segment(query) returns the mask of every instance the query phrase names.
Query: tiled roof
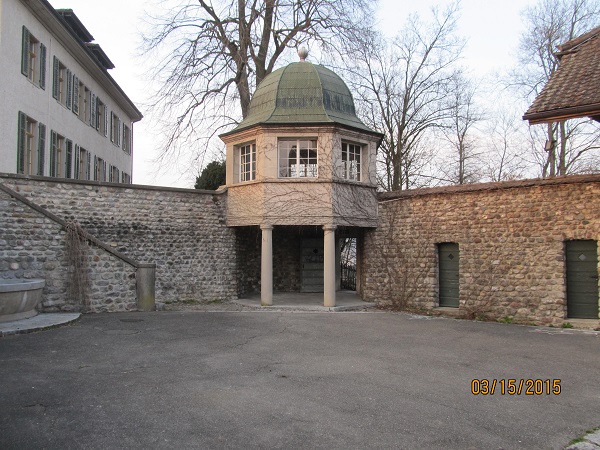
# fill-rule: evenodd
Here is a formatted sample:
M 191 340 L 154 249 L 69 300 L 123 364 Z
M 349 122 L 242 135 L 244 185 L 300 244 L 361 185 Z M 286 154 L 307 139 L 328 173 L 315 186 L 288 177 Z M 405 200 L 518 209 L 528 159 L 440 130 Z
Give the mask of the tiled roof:
M 559 67 L 522 118 L 528 120 L 531 124 L 556 121 L 571 118 L 588 116 L 600 121 L 600 26 L 558 47 L 559 51 L 556 55 L 560 58 Z

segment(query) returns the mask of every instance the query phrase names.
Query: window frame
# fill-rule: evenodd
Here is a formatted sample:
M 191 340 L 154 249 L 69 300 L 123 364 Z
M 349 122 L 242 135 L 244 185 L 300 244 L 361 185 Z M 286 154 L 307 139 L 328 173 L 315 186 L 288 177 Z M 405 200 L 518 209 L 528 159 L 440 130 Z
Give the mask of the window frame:
M 341 162 L 342 178 L 349 181 L 362 182 L 363 178 L 362 174 L 363 166 L 363 161 L 364 145 L 354 142 L 342 141 L 341 152 Z M 354 171 L 351 167 L 355 166 Z M 350 155 L 354 158 L 349 158 Z M 358 156 L 358 161 L 355 157 Z
M 21 73 L 33 84 L 45 90 L 46 70 L 46 60 L 47 50 L 45 45 L 38 39 L 24 26 L 22 28 Z
M 238 156 L 238 166 L 239 172 L 238 181 L 241 182 L 252 181 L 256 180 L 256 142 L 252 142 L 242 145 L 240 145 L 237 150 Z
M 38 175 L 43 176 L 45 168 L 45 143 L 46 127 L 43 123 L 39 122 L 19 110 L 18 118 L 17 155 L 17 168 L 16 173 L 26 175 Z
M 50 154 L 50 162 L 49 177 L 64 178 L 64 173 L 66 169 L 66 143 L 68 140 L 62 135 L 51 129 Z
M 278 173 L 278 178 L 283 179 L 313 179 L 319 177 L 319 163 L 318 138 L 304 137 L 302 138 L 279 138 L 277 143 L 278 159 L 277 167 Z M 288 148 L 282 148 L 282 143 L 296 143 L 295 150 L 295 156 L 292 160 L 291 154 L 294 149 L 293 145 Z M 301 155 L 303 151 L 308 151 L 306 158 Z M 303 148 L 301 143 L 309 143 L 307 147 Z M 281 166 L 283 162 L 286 162 L 285 168 Z M 288 154 L 284 157 L 282 154 L 284 151 Z M 295 161 L 297 163 L 293 164 L 289 161 Z M 308 162 L 302 163 L 303 160 Z M 296 165 L 296 169 L 292 168 Z

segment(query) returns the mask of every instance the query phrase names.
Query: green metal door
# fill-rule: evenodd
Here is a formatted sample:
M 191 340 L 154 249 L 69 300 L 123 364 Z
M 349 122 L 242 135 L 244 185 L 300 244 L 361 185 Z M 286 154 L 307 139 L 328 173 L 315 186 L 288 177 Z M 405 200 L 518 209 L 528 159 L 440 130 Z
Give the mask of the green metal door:
M 301 256 L 302 260 L 302 275 L 301 292 L 324 292 L 324 242 L 323 238 L 307 238 L 302 240 Z
M 598 269 L 597 242 L 593 240 L 575 240 L 566 242 L 567 295 L 567 314 L 569 318 L 588 318 L 597 319 L 599 312 Z
M 438 247 L 439 275 L 439 307 L 459 307 L 459 247 L 457 243 L 440 243 Z

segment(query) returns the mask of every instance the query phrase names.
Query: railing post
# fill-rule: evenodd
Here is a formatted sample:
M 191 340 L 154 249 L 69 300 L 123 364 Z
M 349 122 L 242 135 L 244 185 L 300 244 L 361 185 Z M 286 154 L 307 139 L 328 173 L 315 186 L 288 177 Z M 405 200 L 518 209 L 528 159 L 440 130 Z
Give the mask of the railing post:
M 136 294 L 138 311 L 155 311 L 155 276 L 156 264 L 141 264 L 137 266 L 136 273 Z

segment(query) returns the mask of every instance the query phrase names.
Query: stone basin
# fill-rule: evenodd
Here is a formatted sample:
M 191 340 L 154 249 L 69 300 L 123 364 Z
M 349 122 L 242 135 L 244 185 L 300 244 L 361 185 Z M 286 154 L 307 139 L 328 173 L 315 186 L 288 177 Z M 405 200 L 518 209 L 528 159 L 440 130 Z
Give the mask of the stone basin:
M 6 322 L 19 320 L 29 318 L 38 314 L 36 307 L 41 300 L 42 292 L 45 285 L 45 280 L 41 279 L 0 279 L 0 322 Z

